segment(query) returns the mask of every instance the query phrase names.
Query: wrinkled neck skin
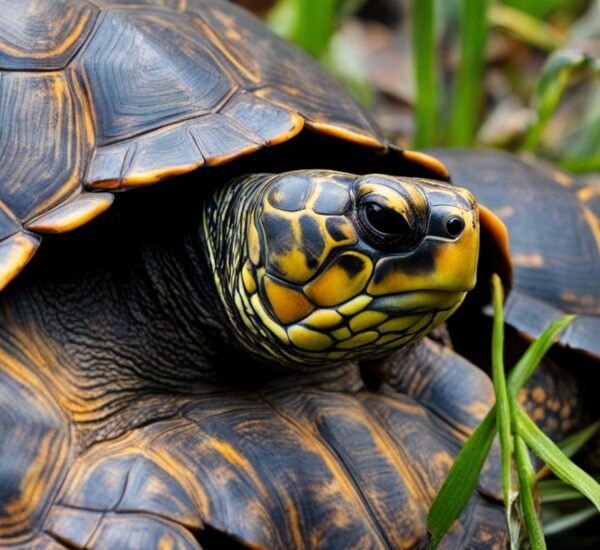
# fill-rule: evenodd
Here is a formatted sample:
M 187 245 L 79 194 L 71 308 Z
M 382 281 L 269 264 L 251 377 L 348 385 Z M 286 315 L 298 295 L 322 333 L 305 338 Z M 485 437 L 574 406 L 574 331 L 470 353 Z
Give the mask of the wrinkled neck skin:
M 233 346 L 222 321 L 224 317 L 204 255 L 204 248 L 197 223 L 186 232 L 145 246 L 128 256 L 125 262 L 101 262 L 91 267 L 79 268 L 76 258 L 68 268 L 54 272 L 55 259 L 49 257 L 45 264 L 38 261 L 5 291 L 0 299 L 0 366 L 11 365 L 16 377 L 28 386 L 33 378 L 39 387 L 49 386 L 50 391 L 85 429 L 84 444 L 116 435 L 133 426 L 157 418 L 171 416 L 192 396 L 215 391 L 214 384 L 234 385 L 260 381 L 261 368 L 250 357 Z

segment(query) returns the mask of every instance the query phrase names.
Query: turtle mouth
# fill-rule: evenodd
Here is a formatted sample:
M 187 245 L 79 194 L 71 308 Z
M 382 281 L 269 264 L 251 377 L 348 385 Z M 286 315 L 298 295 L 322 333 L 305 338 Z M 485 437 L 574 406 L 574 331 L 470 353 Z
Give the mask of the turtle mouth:
M 370 306 L 381 311 L 387 313 L 391 316 L 402 316 L 427 313 L 433 311 L 443 311 L 453 306 L 455 302 L 472 289 L 470 288 L 454 288 L 452 289 L 422 289 L 406 291 L 387 295 L 374 298 Z
M 367 295 L 362 295 L 339 307 L 338 311 L 345 313 L 343 321 L 326 333 L 334 340 L 326 355 L 328 359 L 346 360 L 368 355 L 372 356 L 398 348 L 420 339 L 447 319 L 462 303 L 469 290 L 429 290 L 425 289 L 405 292 L 374 298 Z M 358 307 L 352 303 L 363 305 Z
M 424 289 L 407 291 L 383 296 L 372 296 L 367 293 L 362 293 L 336 306 L 316 309 L 309 314 L 287 325 L 271 322 L 266 325 L 283 346 L 282 350 L 292 356 L 301 356 L 304 363 L 318 365 L 326 361 L 340 361 L 381 354 L 418 340 L 445 321 L 461 304 L 469 289 L 450 290 Z M 256 299 L 253 307 L 260 307 Z

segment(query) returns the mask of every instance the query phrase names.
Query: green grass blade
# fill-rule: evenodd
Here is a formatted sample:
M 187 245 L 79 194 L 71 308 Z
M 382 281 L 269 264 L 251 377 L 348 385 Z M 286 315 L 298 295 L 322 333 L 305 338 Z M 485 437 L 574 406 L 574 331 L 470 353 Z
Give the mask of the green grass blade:
M 473 144 L 477 124 L 478 108 L 483 97 L 483 72 L 484 68 L 488 26 L 487 21 L 488 0 L 461 0 L 460 45 L 460 58 L 454 93 L 450 129 L 450 146 L 467 146 Z
M 544 526 L 544 534 L 547 536 L 560 533 L 576 527 L 595 516 L 598 512 L 596 508 L 590 505 L 576 512 L 562 516 Z
M 553 322 L 535 342 L 531 344 L 522 357 L 513 368 L 508 378 L 508 386 L 509 392 L 515 395 L 521 387 L 531 376 L 539 364 L 540 361 L 554 343 L 559 339 L 560 335 L 573 320 L 576 316 L 570 315 Z
M 427 522 L 427 528 L 431 536 L 429 548 L 436 548 L 442 538 L 460 516 L 467 504 L 476 486 L 482 468 L 489 453 L 496 430 L 496 414 L 493 407 L 476 429 L 458 454 L 447 477 L 429 511 Z
M 543 132 L 558 105 L 570 77 L 574 71 L 584 66 L 588 66 L 600 72 L 600 63 L 596 60 L 583 52 L 573 49 L 563 49 L 555 52 L 549 57 L 544 66 L 534 94 L 534 104 L 536 109 L 537 119 L 530 129 L 526 137 L 524 145 L 524 150 L 533 151 L 538 147 Z
M 516 8 L 538 19 L 543 18 L 553 11 L 560 7 L 566 0 L 528 0 L 525 2 L 522 0 L 503 0 L 503 4 Z
M 338 5 L 337 0 L 282 0 L 270 16 L 270 25 L 287 38 L 300 46 L 315 57 L 320 58 L 327 52 L 329 42 L 335 29 L 336 13 Z
M 591 440 L 594 436 L 600 432 L 600 420 L 598 420 L 577 433 L 572 435 L 560 442 L 559 446 L 564 454 L 569 457 L 573 456 Z
M 527 447 L 521 436 L 515 435 L 515 458 L 517 466 L 517 472 L 519 480 L 519 489 L 520 499 L 524 522 L 527 530 L 532 550 L 545 550 L 546 546 L 543 533 L 537 517 L 533 493 L 535 482 L 535 472 L 533 468 Z M 515 401 L 512 408 L 519 408 Z
M 496 414 L 496 406 L 494 405 L 458 454 L 428 514 L 427 527 L 431 537 L 430 548 L 435 548 L 441 539 L 463 512 L 477 483 L 480 473 L 490 449 L 497 429 Z M 508 377 L 507 384 L 509 390 L 514 396 L 533 373 L 540 360 L 553 343 L 559 338 L 560 334 L 575 317 L 569 316 L 552 323 L 537 341 L 530 346 L 522 358 L 512 370 Z
M 496 415 L 501 453 L 502 483 L 506 518 L 511 540 L 511 547 L 516 547 L 516 530 L 512 520 L 512 509 L 516 496 L 512 490 L 512 454 L 511 415 L 504 366 L 504 343 L 503 292 L 502 283 L 498 275 L 494 274 L 492 278 L 492 289 L 494 316 L 492 339 L 492 372 L 496 398 Z
M 518 434 L 523 437 L 528 446 L 540 457 L 559 478 L 576 488 L 590 500 L 600 512 L 600 486 L 594 478 L 581 469 L 565 456 L 557 445 L 547 436 L 543 433 L 521 408 L 516 408 Z
M 569 458 L 573 456 L 591 440 L 594 436 L 600 432 L 600 420 L 593 423 L 582 430 L 566 438 L 558 444 L 559 447 L 564 454 Z M 537 478 L 540 479 L 550 472 L 546 464 L 545 466 L 538 471 Z
M 585 157 L 568 157 L 560 159 L 559 164 L 566 170 L 577 173 L 583 173 L 587 172 L 600 171 L 600 155 L 593 155 Z
M 415 129 L 414 148 L 420 148 L 430 147 L 434 144 L 437 116 L 437 98 L 435 35 L 435 0 L 412 0 L 412 19 L 413 23 L 412 38 L 413 65 L 415 74 L 416 89 L 415 110 Z
M 560 503 L 560 502 L 580 500 L 587 498 L 572 486 L 559 479 L 551 479 L 549 480 L 540 480 L 537 484 L 539 493 L 543 504 Z M 594 476 L 594 480 L 599 481 L 598 476 Z

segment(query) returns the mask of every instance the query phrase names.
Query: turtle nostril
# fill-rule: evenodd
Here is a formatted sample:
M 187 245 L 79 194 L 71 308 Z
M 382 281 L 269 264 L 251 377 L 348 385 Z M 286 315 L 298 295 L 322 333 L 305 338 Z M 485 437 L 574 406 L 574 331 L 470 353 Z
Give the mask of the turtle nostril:
M 465 224 L 464 220 L 461 218 L 456 216 L 452 216 L 446 223 L 446 230 L 449 236 L 455 238 L 459 236 L 462 232 L 464 230 Z

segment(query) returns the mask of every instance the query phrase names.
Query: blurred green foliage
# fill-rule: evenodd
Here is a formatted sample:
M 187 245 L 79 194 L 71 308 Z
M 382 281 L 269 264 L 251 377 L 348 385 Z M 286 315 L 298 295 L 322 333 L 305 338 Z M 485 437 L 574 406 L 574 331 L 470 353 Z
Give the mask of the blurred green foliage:
M 360 66 L 356 63 L 357 53 L 350 42 L 344 41 L 341 35 L 336 32 L 344 18 L 353 14 L 363 6 L 367 0 L 280 0 L 269 15 L 269 24 L 277 32 L 300 46 L 320 61 L 346 84 L 361 103 L 370 106 L 372 99 L 372 93 Z
M 481 144 L 481 131 L 502 117 L 503 110 L 510 108 L 511 99 L 497 106 L 484 85 L 494 38 L 502 35 L 522 44 L 531 54 L 530 65 L 520 66 L 523 51 L 519 52 L 503 66 L 505 77 L 514 87 L 514 103 L 523 103 L 523 128 L 505 135 L 501 132 L 482 143 L 531 152 L 550 158 L 577 172 L 600 170 L 600 100 L 592 95 L 583 99 L 591 104 L 568 117 L 568 127 L 558 129 L 551 123 L 564 98 L 575 90 L 583 97 L 583 83 L 594 77 L 600 64 L 600 0 L 405 0 L 410 6 L 410 22 L 412 29 L 412 59 L 415 81 L 413 146 L 420 148 L 432 146 L 467 146 Z M 339 30 L 342 21 L 359 10 L 368 0 L 280 0 L 270 14 L 270 23 L 277 31 L 298 44 L 320 60 L 349 87 L 363 104 L 372 106 L 374 95 L 356 47 Z M 454 58 L 449 71 L 447 58 L 448 34 Z

